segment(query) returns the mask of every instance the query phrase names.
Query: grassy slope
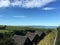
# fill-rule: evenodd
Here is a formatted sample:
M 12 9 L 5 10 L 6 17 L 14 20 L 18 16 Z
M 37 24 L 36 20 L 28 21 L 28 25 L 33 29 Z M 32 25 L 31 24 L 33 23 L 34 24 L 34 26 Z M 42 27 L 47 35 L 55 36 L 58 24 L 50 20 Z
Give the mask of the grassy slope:
M 53 45 L 55 36 L 56 34 L 56 30 L 53 30 L 52 32 L 47 35 L 46 34 L 46 38 L 45 36 L 44 39 L 39 42 L 38 45 Z
M 57 31 L 58 29 L 58 34 L 57 41 L 56 45 L 60 45 L 60 27 L 58 27 Z

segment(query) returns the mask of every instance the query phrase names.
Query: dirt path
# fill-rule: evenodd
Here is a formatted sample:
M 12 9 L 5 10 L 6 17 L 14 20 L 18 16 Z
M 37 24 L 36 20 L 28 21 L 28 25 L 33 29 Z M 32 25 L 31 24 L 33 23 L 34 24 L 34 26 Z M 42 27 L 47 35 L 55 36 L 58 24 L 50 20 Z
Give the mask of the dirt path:
M 53 45 L 56 45 L 57 35 L 58 35 L 58 31 L 57 30 L 56 34 Z

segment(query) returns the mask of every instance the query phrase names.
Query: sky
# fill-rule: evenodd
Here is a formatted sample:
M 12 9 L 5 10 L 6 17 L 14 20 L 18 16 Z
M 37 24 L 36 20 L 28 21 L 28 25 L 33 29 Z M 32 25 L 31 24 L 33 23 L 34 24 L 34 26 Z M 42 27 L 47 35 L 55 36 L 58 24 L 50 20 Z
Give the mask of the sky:
M 29 26 L 30 25 L 37 25 L 41 26 L 39 25 L 48 26 L 56 26 L 60 25 L 60 0 L 0 0 L 0 25 L 20 25 L 18 26 L 24 25 L 22 26 L 27 25 Z

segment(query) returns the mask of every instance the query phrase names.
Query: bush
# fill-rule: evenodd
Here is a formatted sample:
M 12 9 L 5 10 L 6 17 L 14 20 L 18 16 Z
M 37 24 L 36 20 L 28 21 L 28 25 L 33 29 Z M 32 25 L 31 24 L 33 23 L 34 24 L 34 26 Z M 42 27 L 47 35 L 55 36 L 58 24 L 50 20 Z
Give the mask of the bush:
M 4 26 L 0 26 L 0 29 L 4 29 L 5 30 L 6 29 L 6 25 Z
M 28 32 L 21 30 L 14 30 L 14 32 L 13 30 L 14 34 L 19 35 L 25 36 L 24 35 Z
M 3 38 L 3 34 L 1 32 L 0 34 L 0 39 L 2 39 Z

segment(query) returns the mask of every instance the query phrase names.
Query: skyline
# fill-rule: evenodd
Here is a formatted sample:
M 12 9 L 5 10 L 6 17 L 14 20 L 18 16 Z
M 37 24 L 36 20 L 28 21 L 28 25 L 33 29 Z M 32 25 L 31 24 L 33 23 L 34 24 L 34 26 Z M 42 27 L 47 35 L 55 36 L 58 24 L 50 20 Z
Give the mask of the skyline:
M 0 25 L 19 25 L 17 26 L 22 25 L 29 25 L 27 26 L 32 25 L 37 25 L 50 26 L 59 26 L 60 24 L 60 7 L 59 3 L 60 5 L 60 0 L 0 0 Z

